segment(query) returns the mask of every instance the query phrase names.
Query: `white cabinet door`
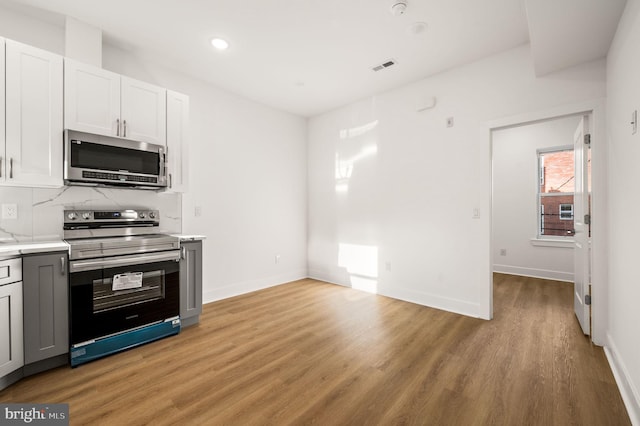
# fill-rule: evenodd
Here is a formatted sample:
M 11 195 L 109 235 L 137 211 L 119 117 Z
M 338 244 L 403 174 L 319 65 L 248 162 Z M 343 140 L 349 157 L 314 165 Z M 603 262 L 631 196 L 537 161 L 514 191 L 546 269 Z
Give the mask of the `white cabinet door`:
M 64 64 L 64 95 L 65 99 L 64 114 L 65 128 L 92 133 L 110 136 L 119 136 L 120 128 L 120 75 L 109 71 L 65 58 Z
M 23 366 L 24 362 L 23 356 L 23 327 L 22 308 L 23 304 L 22 297 L 22 282 L 17 282 L 11 284 L 0 286 L 0 377 L 3 377 L 19 368 Z
M 6 156 L 5 183 L 9 185 L 44 186 L 62 186 L 63 104 L 63 62 L 62 57 L 46 51 L 12 41 L 6 40 L 6 130 Z
M 123 132 L 122 136 L 131 139 L 166 146 L 166 89 L 122 76 L 121 81 L 121 116 Z
M 4 103 L 5 95 L 5 40 L 0 37 L 0 111 L 0 183 L 5 181 L 6 162 L 5 149 L 5 101 Z
M 186 192 L 188 183 L 188 134 L 189 112 L 189 96 L 171 91 L 167 91 L 167 134 L 168 182 L 170 191 L 179 192 Z

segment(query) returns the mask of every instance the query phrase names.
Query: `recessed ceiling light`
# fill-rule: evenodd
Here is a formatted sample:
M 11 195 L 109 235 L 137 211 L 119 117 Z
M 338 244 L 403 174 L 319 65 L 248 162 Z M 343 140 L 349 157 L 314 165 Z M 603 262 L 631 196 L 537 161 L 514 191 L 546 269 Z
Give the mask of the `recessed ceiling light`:
M 220 38 L 212 38 L 211 43 L 216 49 L 220 50 L 224 50 L 228 48 L 229 47 L 229 43 L 225 40 Z
M 410 25 L 407 29 L 407 33 L 411 35 L 418 36 L 423 34 L 427 31 L 428 27 L 427 23 L 425 22 L 414 22 L 414 23 Z

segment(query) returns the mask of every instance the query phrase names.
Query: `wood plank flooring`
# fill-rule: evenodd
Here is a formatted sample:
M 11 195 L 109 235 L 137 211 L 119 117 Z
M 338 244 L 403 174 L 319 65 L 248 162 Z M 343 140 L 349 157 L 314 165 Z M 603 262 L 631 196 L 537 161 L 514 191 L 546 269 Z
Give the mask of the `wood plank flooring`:
M 624 425 L 631 424 L 603 352 L 582 335 L 572 310 L 572 284 L 495 274 L 495 320 L 483 321 L 312 280 L 304 280 L 205 305 L 200 325 L 185 329 L 181 334 L 72 369 L 65 366 L 24 380 L 1 392 L 1 402 L 70 403 L 71 425 L 142 425 L 255 425 L 317 424 L 322 425 L 392 425 L 403 424 L 458 425 Z

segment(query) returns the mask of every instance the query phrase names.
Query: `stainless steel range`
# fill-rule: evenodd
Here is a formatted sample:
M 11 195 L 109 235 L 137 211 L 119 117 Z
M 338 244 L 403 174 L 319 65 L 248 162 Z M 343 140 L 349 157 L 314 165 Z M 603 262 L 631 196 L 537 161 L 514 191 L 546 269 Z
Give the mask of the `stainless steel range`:
M 126 349 L 180 332 L 179 304 L 179 270 L 180 250 L 179 238 L 159 233 L 159 212 L 155 210 L 128 210 L 64 210 L 64 238 L 70 246 L 69 266 L 70 286 L 70 349 L 71 365 L 75 366 Z

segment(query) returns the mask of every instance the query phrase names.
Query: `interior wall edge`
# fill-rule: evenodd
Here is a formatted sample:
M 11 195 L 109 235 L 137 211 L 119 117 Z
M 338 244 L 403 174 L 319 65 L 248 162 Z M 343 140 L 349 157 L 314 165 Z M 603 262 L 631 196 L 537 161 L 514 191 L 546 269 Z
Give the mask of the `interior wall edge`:
M 612 336 L 607 332 L 607 342 L 604 347 L 604 351 L 612 371 L 631 421 L 633 425 L 640 425 L 640 394 L 633 384 L 625 364 L 618 351 Z

